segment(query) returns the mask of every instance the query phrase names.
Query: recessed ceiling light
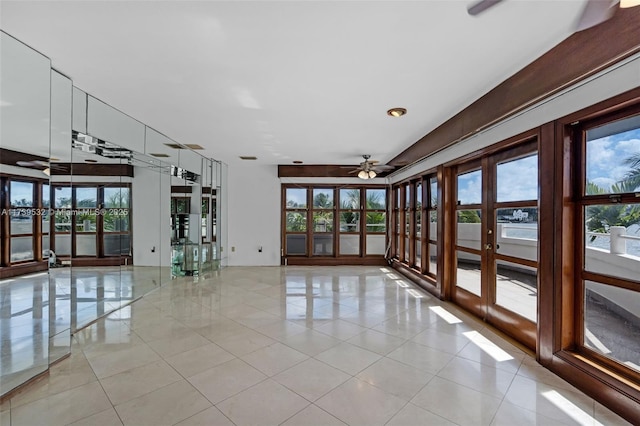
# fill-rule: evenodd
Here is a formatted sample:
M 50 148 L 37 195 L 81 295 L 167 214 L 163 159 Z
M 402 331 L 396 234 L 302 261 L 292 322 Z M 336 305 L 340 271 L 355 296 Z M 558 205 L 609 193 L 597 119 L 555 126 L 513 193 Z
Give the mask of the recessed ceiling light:
M 239 158 L 243 160 L 257 160 L 257 157 L 255 156 L 240 156 Z
M 299 160 L 294 160 L 293 163 L 296 164 L 303 164 L 303 161 Z
M 159 158 L 166 158 L 170 157 L 169 155 L 162 153 L 150 153 L 149 155 Z
M 387 113 L 389 116 L 396 117 L 400 117 L 406 114 L 407 112 L 408 111 L 404 108 L 396 107 L 398 108 L 392 108 L 387 111 Z

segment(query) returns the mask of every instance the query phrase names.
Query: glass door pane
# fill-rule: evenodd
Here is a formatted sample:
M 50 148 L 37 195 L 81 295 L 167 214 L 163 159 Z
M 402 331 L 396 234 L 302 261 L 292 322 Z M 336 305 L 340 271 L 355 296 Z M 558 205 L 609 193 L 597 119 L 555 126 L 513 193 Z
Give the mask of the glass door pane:
M 495 238 L 491 243 L 494 247 L 488 253 L 492 259 L 494 275 L 490 278 L 490 284 L 495 291 L 495 304 L 521 316 L 534 323 L 537 321 L 537 306 L 538 212 L 537 204 L 538 196 L 538 156 L 534 153 L 523 157 L 496 163 L 496 201 L 492 208 L 495 219 L 493 227 Z
M 331 188 L 315 188 L 313 189 L 312 238 L 313 255 L 330 256 L 334 255 L 334 231 L 333 227 L 334 221 L 334 190 Z

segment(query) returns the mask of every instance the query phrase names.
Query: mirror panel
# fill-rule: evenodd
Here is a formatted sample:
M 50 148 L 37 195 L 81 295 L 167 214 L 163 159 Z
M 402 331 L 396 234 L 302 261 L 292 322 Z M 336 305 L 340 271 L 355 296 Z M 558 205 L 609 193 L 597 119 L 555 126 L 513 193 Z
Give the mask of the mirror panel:
M 125 147 L 132 151 L 143 153 L 145 140 L 145 126 L 138 121 L 112 107 L 97 99 L 89 95 L 87 103 L 87 133 L 94 137 Z
M 72 128 L 78 132 L 87 133 L 87 94 L 83 91 L 73 86 L 73 101 L 72 112 L 73 116 L 72 123 Z
M 5 33 L 0 32 L 0 129 L 0 266 L 0 396 L 5 394 L 31 378 L 47 370 L 49 363 L 49 284 L 46 259 L 42 257 L 42 190 L 46 188 L 47 176 L 44 172 L 48 165 L 50 120 L 51 82 L 51 71 L 49 59 Z
M 202 274 L 219 267 L 222 240 L 220 236 L 222 183 L 226 176 L 225 165 L 205 158 L 74 87 L 71 79 L 50 68 L 50 60 L 0 31 L 2 50 L 0 128 L 0 205 L 7 214 L 0 217 L 0 320 L 1 344 L 0 395 L 4 395 L 47 369 L 49 365 L 70 353 L 71 334 L 170 281 L 175 267 L 179 276 Z M 124 320 L 133 325 L 133 308 L 125 308 L 108 320 Z M 175 264 L 174 249 L 179 249 L 183 257 Z
M 49 270 L 49 292 L 50 322 L 49 363 L 54 362 L 70 353 L 71 337 L 71 315 L 70 266 L 63 267 L 58 261 L 55 249 L 50 245 L 52 232 L 51 215 L 47 214 L 42 221 L 43 245 L 42 243 L 43 257 L 48 258 Z M 71 80 L 52 69 L 51 74 L 51 135 L 49 173 L 55 176 L 63 159 L 69 158 L 72 120 L 72 97 L 73 90 Z M 47 184 L 43 191 L 43 208 L 50 209 L 52 185 Z

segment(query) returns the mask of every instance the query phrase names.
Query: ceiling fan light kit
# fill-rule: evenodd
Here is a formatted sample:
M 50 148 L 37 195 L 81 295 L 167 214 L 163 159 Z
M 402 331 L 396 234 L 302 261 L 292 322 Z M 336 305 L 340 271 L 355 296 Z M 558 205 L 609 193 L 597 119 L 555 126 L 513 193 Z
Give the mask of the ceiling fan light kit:
M 358 173 L 358 177 L 362 179 L 371 179 L 376 177 L 377 175 L 377 173 L 375 171 L 371 170 L 365 171 L 367 170 L 362 170 Z

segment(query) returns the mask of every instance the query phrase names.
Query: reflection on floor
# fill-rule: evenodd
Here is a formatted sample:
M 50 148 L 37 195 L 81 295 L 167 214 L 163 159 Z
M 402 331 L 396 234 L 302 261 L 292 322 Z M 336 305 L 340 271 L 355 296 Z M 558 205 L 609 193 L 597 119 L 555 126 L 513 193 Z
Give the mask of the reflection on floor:
M 0 390 L 2 395 L 47 369 L 49 362 L 69 353 L 70 331 L 81 328 L 107 313 L 126 305 L 171 279 L 169 268 L 131 266 L 55 268 L 44 272 L 0 280 Z M 56 337 L 49 346 L 49 335 Z
M 71 357 L 52 367 L 50 375 L 1 405 L 1 425 L 67 424 L 88 425 L 126 424 L 287 425 L 313 425 L 526 424 L 626 424 L 621 418 L 535 363 L 533 358 L 463 312 L 424 293 L 389 269 L 373 267 L 248 267 L 223 269 L 210 277 L 176 279 L 75 334 Z
M 16 387 L 32 377 L 46 370 L 48 366 L 49 322 L 49 284 L 47 271 L 30 275 L 0 280 L 0 391 L 5 392 Z

